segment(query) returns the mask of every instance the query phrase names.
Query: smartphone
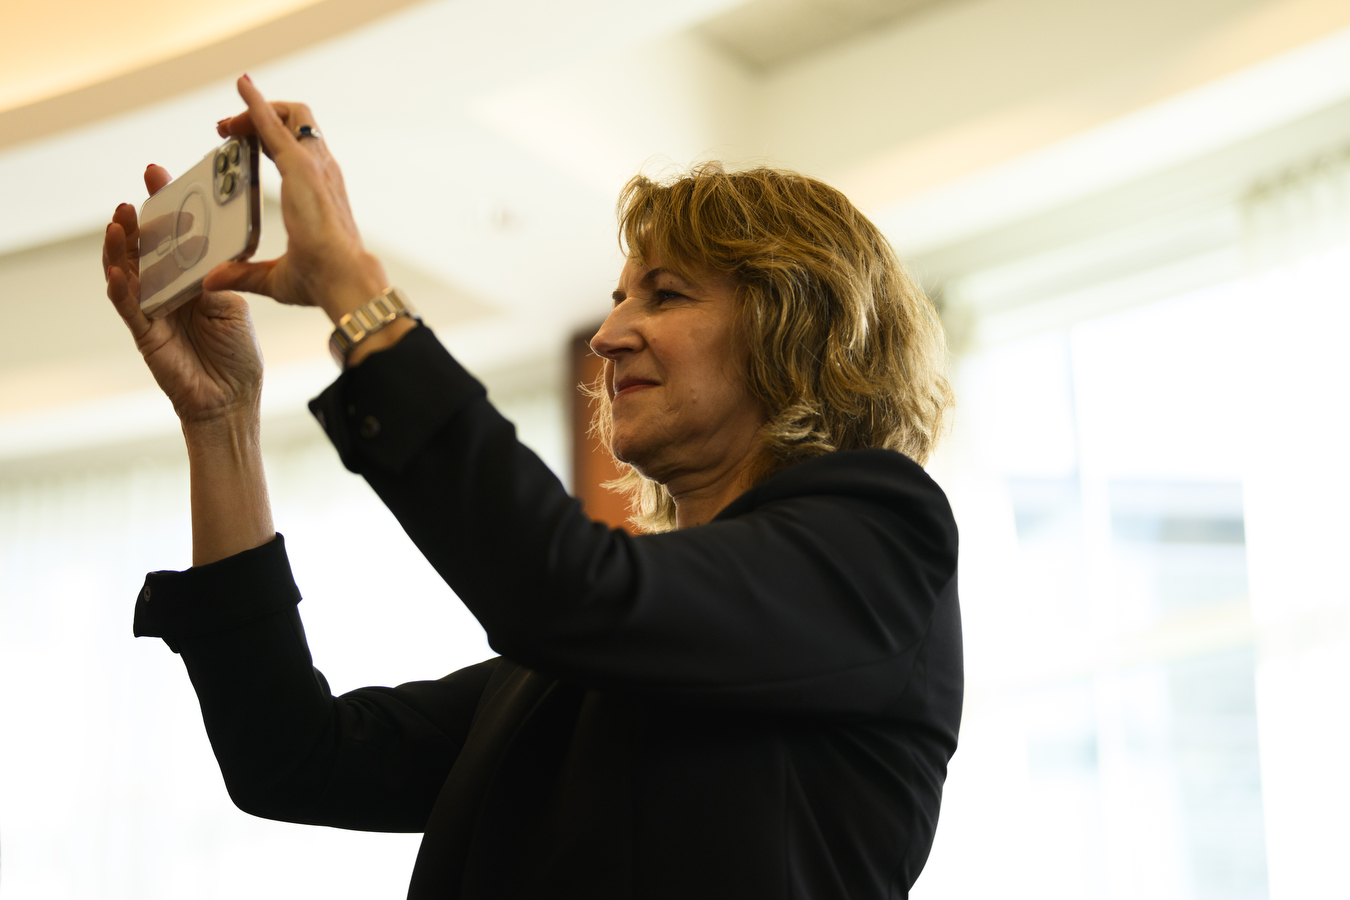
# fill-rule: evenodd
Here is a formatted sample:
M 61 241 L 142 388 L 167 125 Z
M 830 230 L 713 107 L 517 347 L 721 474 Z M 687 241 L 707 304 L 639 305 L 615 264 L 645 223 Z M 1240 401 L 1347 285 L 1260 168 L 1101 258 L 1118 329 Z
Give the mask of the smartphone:
M 201 162 L 159 190 L 142 205 L 139 224 L 140 308 L 149 317 L 162 317 L 201 293 L 203 277 L 221 262 L 249 259 L 258 247 L 261 229 L 261 195 L 259 179 L 259 145 L 256 136 L 243 138 L 233 138 L 208 154 Z

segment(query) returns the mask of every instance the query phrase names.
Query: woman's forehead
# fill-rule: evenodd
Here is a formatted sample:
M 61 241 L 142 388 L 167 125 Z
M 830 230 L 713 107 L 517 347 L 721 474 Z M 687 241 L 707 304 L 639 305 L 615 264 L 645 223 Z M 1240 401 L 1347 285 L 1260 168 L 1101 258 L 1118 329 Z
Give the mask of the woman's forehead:
M 620 273 L 618 287 L 620 291 L 630 290 L 641 287 L 650 287 L 660 280 L 690 286 L 699 283 L 698 273 L 690 274 L 686 268 L 673 266 L 650 254 L 645 257 L 629 257 Z
M 645 286 L 652 287 L 656 281 L 664 279 L 668 283 L 687 288 L 710 287 L 724 283 L 736 283 L 735 275 L 706 264 L 664 258 L 650 251 L 642 255 L 633 254 L 628 257 L 620 274 L 617 293 Z

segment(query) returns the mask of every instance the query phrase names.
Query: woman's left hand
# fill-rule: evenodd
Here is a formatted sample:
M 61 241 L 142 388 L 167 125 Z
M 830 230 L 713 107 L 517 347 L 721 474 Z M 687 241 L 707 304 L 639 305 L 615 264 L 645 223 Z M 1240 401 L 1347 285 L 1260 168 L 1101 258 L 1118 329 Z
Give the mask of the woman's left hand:
M 277 259 L 260 262 L 227 262 L 207 274 L 203 287 L 208 290 L 241 290 L 265 295 L 287 304 L 321 306 L 335 322 L 389 287 L 382 264 L 364 248 L 350 208 L 340 169 L 321 136 L 297 136 L 302 125 L 317 131 L 314 115 L 305 104 L 279 102 L 268 103 L 246 74 L 238 80 L 238 89 L 248 108 L 246 112 L 217 124 L 221 137 L 257 134 L 266 153 L 274 160 L 282 177 L 281 207 L 288 238 L 287 252 Z
M 155 222 L 139 223 L 135 207 L 124 203 L 117 208 L 105 234 L 102 263 L 107 284 L 107 294 L 132 335 L 145 362 L 187 430 L 203 424 L 213 428 L 223 422 L 252 422 L 257 419 L 262 377 L 262 359 L 244 299 L 233 293 L 209 290 L 162 318 L 147 318 L 138 305 L 143 286 L 139 255 L 140 227 L 155 228 Z M 153 194 L 171 181 L 168 171 L 152 164 L 144 174 L 147 190 Z

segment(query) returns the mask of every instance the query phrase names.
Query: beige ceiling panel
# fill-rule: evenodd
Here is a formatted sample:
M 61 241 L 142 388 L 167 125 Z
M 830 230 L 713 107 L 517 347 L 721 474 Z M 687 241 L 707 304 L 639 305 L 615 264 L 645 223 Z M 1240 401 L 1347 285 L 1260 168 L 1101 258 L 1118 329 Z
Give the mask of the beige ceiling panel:
M 607 57 L 570 66 L 484 95 L 471 106 L 475 118 L 490 129 L 517 142 L 545 162 L 564 171 L 611 197 L 640 169 L 654 174 L 669 166 L 682 167 L 701 160 L 714 159 L 733 164 L 762 155 L 757 116 L 757 79 L 725 52 L 695 34 L 682 33 Z
M 0 147 L 14 145 L 120 114 L 242 72 L 321 42 L 414 3 L 419 0 L 233 0 L 229 2 L 142 0 L 134 5 L 136 16 L 127 15 L 128 6 L 77 0 L 54 0 L 40 4 L 25 4 L 15 21 L 6 7 L 6 27 L 0 31 Z
M 900 20 L 932 8 L 950 4 L 961 0 L 752 0 L 710 20 L 699 28 L 699 32 L 750 67 L 760 70 L 768 70 L 827 47 L 859 36 L 879 27 L 892 25 Z
M 134 5 L 104 3 L 97 0 L 48 0 L 42 3 L 6 4 L 6 26 L 0 33 L 0 109 L 9 109 L 34 102 L 187 53 L 312 5 L 317 0 L 231 0 L 228 4 L 206 0 L 139 0 Z
M 878 207 L 1054 143 L 1244 69 L 1350 25 L 1350 4 L 1339 0 L 1141 0 L 1127 4 L 1084 4 L 1076 0 L 969 0 L 778 69 L 765 80 L 762 112 L 766 143 L 773 154 L 838 181 L 865 205 Z

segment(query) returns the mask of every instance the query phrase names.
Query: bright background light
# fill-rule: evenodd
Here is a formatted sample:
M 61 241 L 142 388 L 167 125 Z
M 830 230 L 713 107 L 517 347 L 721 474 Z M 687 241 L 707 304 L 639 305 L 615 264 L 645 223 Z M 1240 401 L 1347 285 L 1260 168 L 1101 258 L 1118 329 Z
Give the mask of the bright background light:
M 187 477 L 176 422 L 106 307 L 94 257 L 109 209 L 139 196 L 146 162 L 184 169 L 210 148 L 213 121 L 238 109 L 231 78 L 244 66 L 271 96 L 306 99 L 342 162 L 365 239 L 544 461 L 568 473 L 566 342 L 602 316 L 618 265 L 611 209 L 630 174 L 703 158 L 780 163 L 837 183 L 884 228 L 939 305 L 950 336 L 959 406 L 951 435 L 930 468 L 951 498 L 959 523 L 969 694 L 933 855 L 913 894 L 921 900 L 1001 896 L 1301 900 L 1339 892 L 1350 790 L 1350 599 L 1346 333 L 1350 333 L 1350 11 L 1341 0 L 1194 0 L 1085 5 L 1077 0 L 585 0 L 313 0 L 282 4 L 181 2 L 133 47 L 83 0 L 58 0 L 37 17 L 12 19 L 0 74 L 0 177 L 10 215 L 0 222 L 0 318 L 14 338 L 0 362 L 0 681 L 8 687 L 0 743 L 0 895 L 9 898 L 391 896 L 403 893 L 419 836 L 351 833 L 250 819 L 228 803 L 181 662 L 157 641 L 130 638 L 132 601 L 146 571 L 189 564 Z M 336 690 L 438 676 L 489 654 L 482 633 L 362 482 L 344 471 L 303 406 L 333 378 L 321 317 L 259 300 L 252 305 L 269 368 L 264 400 L 265 451 L 279 530 L 286 534 L 316 661 Z M 263 257 L 284 248 L 271 170 Z M 380 565 L 354 573 L 346 562 L 357 541 Z

